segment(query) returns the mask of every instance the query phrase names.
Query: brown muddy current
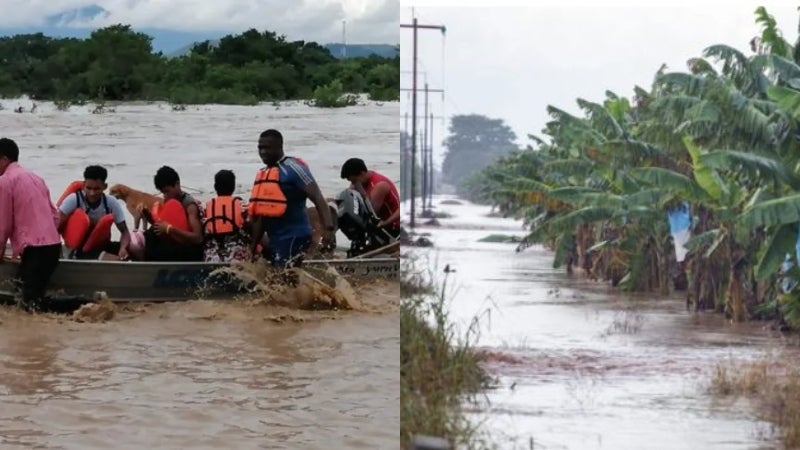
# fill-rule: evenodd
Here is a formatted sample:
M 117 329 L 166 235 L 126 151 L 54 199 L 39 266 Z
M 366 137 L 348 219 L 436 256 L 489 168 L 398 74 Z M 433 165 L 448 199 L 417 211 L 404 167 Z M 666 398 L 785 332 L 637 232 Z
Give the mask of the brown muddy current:
M 0 448 L 284 448 L 288 449 L 397 448 L 399 424 L 399 355 L 398 282 L 386 280 L 350 280 L 357 300 L 351 311 L 305 311 L 294 307 L 273 305 L 258 296 L 224 301 L 191 300 L 186 302 L 118 307 L 111 320 L 99 323 L 78 322 L 68 317 L 44 314 L 31 315 L 0 306 Z M 249 194 L 248 184 L 259 165 L 256 143 L 259 132 L 272 127 L 284 133 L 286 153 L 307 160 L 325 195 L 332 196 L 347 186 L 339 177 L 339 167 L 346 157 L 360 157 L 395 180 L 399 178 L 397 159 L 397 103 L 373 104 L 336 110 L 316 109 L 297 104 L 265 105 L 256 107 L 198 106 L 179 113 L 162 104 L 132 104 L 117 106 L 115 113 L 92 115 L 87 105 L 59 113 L 51 104 L 39 103 L 36 113 L 13 114 L 12 110 L 19 105 L 29 109 L 30 101 L 5 100 L 0 115 L 0 134 L 16 139 L 21 148 L 21 163 L 45 177 L 54 200 L 71 180 L 79 179 L 85 165 L 99 163 L 109 167 L 109 184 L 121 182 L 152 193 L 152 175 L 162 163 L 176 168 L 187 191 L 207 199 L 213 189 L 213 174 L 222 168 L 236 171 L 239 195 Z
M 435 248 L 413 248 L 418 264 L 444 282 L 443 268 L 449 264 L 446 288 L 449 309 L 462 334 L 472 325 L 470 339 L 491 355 L 487 367 L 499 382 L 475 403 L 465 404 L 470 416 L 501 449 L 781 449 L 774 425 L 758 420 L 755 410 L 746 400 L 716 399 L 707 392 L 716 367 L 779 356 L 785 361 L 798 360 L 797 339 L 780 335 L 764 323 L 730 324 L 719 314 L 696 314 L 686 309 L 682 292 L 666 297 L 648 294 L 627 294 L 600 282 L 589 281 L 579 273 L 568 276 L 563 268 L 552 269 L 553 254 L 538 245 L 516 254 L 516 244 L 481 242 L 488 235 L 525 236 L 521 221 L 489 217 L 490 209 L 443 196 L 434 201 L 436 211 L 448 213 L 453 217 L 438 220 L 441 226 L 419 226 L 418 233 L 428 234 Z

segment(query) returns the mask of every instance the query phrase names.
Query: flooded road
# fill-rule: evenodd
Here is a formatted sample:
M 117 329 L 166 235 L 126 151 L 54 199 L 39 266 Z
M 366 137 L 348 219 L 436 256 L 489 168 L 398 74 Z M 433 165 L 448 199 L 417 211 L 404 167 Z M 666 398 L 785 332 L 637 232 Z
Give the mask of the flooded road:
M 11 308 L 0 308 L 0 448 L 283 448 L 288 449 L 397 448 L 399 426 L 399 286 L 396 281 L 380 280 L 355 285 L 357 294 L 366 307 L 359 311 L 302 311 L 250 301 L 215 302 L 198 300 L 181 303 L 139 306 L 119 310 L 115 318 L 107 323 L 79 323 L 53 315 L 28 315 Z M 397 102 L 328 110 L 293 105 L 248 107 L 198 106 L 179 113 L 162 104 L 117 106 L 114 114 L 92 115 L 87 105 L 59 113 L 51 104 L 40 103 L 35 114 L 11 112 L 18 104 L 29 108 L 29 102 L 4 100 L 0 118 L 0 130 L 21 145 L 21 163 L 44 177 L 55 200 L 70 181 L 81 178 L 84 166 L 99 163 L 110 169 L 109 183 L 124 183 L 152 193 L 152 176 L 163 163 L 176 168 L 186 189 L 206 200 L 213 190 L 213 174 L 222 168 L 236 171 L 239 195 L 247 196 L 252 178 L 260 164 L 255 146 L 260 131 L 274 127 L 284 134 L 286 153 L 305 158 L 326 196 L 333 196 L 348 184 L 339 178 L 339 167 L 347 157 L 359 157 L 394 180 L 399 179 L 397 119 L 399 112 Z
M 477 316 L 479 323 L 478 346 L 490 351 L 489 369 L 498 379 L 498 388 L 487 391 L 487 401 L 469 407 L 473 418 L 482 424 L 502 449 L 780 449 L 771 424 L 757 420 L 747 401 L 719 401 L 706 394 L 715 365 L 733 360 L 753 360 L 781 347 L 779 338 L 762 323 L 728 325 L 721 315 L 688 313 L 681 293 L 665 298 L 647 294 L 626 294 L 603 283 L 589 281 L 577 272 L 568 276 L 563 268 L 552 269 L 553 254 L 537 245 L 515 254 L 516 244 L 478 242 L 491 234 L 525 236 L 521 222 L 487 217 L 490 208 L 467 204 L 444 206 L 439 198 L 436 210 L 454 215 L 449 219 L 439 219 L 440 227 L 418 227 L 418 233 L 429 233 L 436 247 L 413 249 L 419 256 L 418 265 L 429 264 L 442 281 L 444 265 L 455 271 L 447 276 L 447 294 L 451 315 L 464 332 Z

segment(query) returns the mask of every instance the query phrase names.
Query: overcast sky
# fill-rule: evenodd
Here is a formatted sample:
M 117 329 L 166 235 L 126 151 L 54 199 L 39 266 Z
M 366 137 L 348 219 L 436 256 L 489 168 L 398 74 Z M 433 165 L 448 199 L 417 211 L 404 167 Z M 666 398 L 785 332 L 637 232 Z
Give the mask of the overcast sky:
M 252 27 L 275 30 L 292 38 L 330 42 L 339 42 L 342 34 L 342 20 L 347 20 L 347 40 L 351 43 L 379 43 L 396 44 L 398 40 L 398 22 L 399 0 L 0 0 L 1 27 L 32 26 L 43 24 L 45 17 L 72 9 L 93 5 L 100 6 L 109 12 L 108 16 L 86 23 L 76 23 L 71 26 L 103 26 L 116 23 L 127 23 L 137 27 L 154 27 L 187 31 L 238 31 Z
M 478 1 L 402 0 L 400 11 L 401 24 L 411 23 L 411 5 L 420 24 L 445 25 L 447 29 L 444 39 L 439 31 L 418 30 L 418 66 L 420 87 L 426 78 L 430 88 L 445 88 L 445 95 L 431 93 L 431 107 L 435 115 L 480 114 L 505 120 L 517 135 L 520 146 L 528 144 L 527 134 L 539 135 L 547 120 L 546 106 L 550 104 L 573 113 L 579 112 L 574 100 L 578 97 L 597 102 L 604 100 L 606 89 L 631 98 L 635 84 L 649 90 L 655 73 L 663 62 L 669 70 L 685 71 L 687 59 L 700 56 L 703 49 L 718 42 L 731 45 L 750 55 L 749 40 L 760 32 L 754 21 L 756 7 L 762 3 L 776 19 L 785 39 L 793 44 L 797 38 L 798 18 L 797 3 L 792 1 L 718 3 L 707 0 L 674 0 L 667 6 L 635 6 L 633 1 L 601 2 L 604 6 L 593 6 L 587 2 L 567 0 L 568 6 L 557 6 L 555 1 L 539 2 L 540 6 L 480 7 Z M 400 33 L 402 71 L 410 71 L 412 66 L 412 30 L 403 28 Z M 440 159 L 443 151 L 440 145 L 444 133 L 442 120 L 434 122 L 435 156 Z M 401 92 L 401 130 L 405 125 L 404 114 L 411 111 L 410 93 Z M 411 74 L 401 73 L 401 87 L 411 88 Z M 463 7 L 434 6 L 455 3 Z M 423 107 L 421 93 L 418 98 L 418 109 Z

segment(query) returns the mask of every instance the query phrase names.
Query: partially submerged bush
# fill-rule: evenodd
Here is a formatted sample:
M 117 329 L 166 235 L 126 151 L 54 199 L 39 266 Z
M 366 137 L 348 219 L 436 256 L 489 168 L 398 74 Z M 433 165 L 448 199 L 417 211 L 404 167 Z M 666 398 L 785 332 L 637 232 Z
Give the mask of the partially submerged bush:
M 709 390 L 714 395 L 722 397 L 731 396 L 744 396 L 752 401 L 760 418 L 774 424 L 778 427 L 783 444 L 789 449 L 800 448 L 800 369 L 788 366 L 794 362 L 789 359 L 764 359 L 753 362 L 718 364 L 713 373 Z
M 312 100 L 306 103 L 312 106 L 329 108 L 338 107 L 343 107 L 356 105 L 358 97 L 351 94 L 344 94 L 343 90 L 343 86 L 340 80 L 337 79 L 324 86 L 319 86 L 314 90 Z
M 471 341 L 472 329 L 464 336 L 458 335 L 445 310 L 443 296 L 436 298 L 432 285 L 422 275 L 413 273 L 406 268 L 401 278 L 401 411 L 401 447 L 406 449 L 413 435 L 420 434 L 443 437 L 460 446 L 479 448 L 484 445 L 480 440 L 476 427 L 467 420 L 461 409 L 461 403 L 465 397 L 478 392 L 489 384 L 489 378 L 480 364 L 480 358 Z

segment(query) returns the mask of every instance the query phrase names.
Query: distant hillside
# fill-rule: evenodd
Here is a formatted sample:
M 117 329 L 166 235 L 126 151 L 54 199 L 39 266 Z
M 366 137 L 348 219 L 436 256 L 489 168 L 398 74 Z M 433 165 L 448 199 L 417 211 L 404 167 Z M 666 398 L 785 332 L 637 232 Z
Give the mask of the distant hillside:
M 170 56 L 176 48 L 189 48 L 188 43 L 220 38 L 228 33 L 219 32 L 210 34 L 202 32 L 187 32 L 150 28 L 137 28 L 136 30 L 152 37 L 153 52 Z M 42 26 L 34 27 L 11 27 L 7 28 L 0 25 L 0 37 L 6 37 L 16 35 L 41 33 L 52 38 L 69 38 L 88 39 L 94 29 L 82 28 Z
M 399 46 L 384 44 L 348 44 L 346 47 L 346 57 L 366 57 L 373 54 L 379 56 L 387 58 L 393 58 L 399 55 Z M 343 45 L 338 43 L 330 43 L 323 46 L 336 58 L 342 58 L 342 49 Z M 165 55 L 169 57 L 176 57 L 184 55 L 188 53 L 196 42 L 194 42 Z M 213 47 L 219 43 L 219 39 L 209 39 Z
M 0 23 L 0 37 L 22 34 L 34 34 L 39 33 L 56 38 L 74 38 L 85 39 L 89 37 L 93 30 L 85 25 L 90 20 L 109 16 L 108 11 L 97 5 L 90 5 L 85 7 L 70 9 L 48 16 L 45 20 L 43 25 L 19 27 L 7 27 Z M 135 29 L 152 37 L 153 52 L 160 52 L 166 55 L 193 42 L 197 42 L 212 39 L 218 39 L 229 33 L 221 32 L 190 32 L 147 27 Z
M 5 27 L 0 23 L 0 37 L 21 34 L 34 34 L 40 32 L 47 36 L 59 38 L 77 38 L 84 39 L 90 36 L 92 29 L 84 27 L 86 23 L 92 19 L 108 16 L 109 12 L 97 4 L 77 8 L 69 9 L 47 17 L 44 24 L 40 26 L 18 27 Z M 166 56 L 178 56 L 186 54 L 195 43 L 209 40 L 214 43 L 224 36 L 230 34 L 235 34 L 243 30 L 231 30 L 227 32 L 188 32 L 147 27 L 135 29 L 152 37 L 153 52 L 160 52 Z M 383 44 L 347 44 L 347 57 L 354 57 L 367 56 L 374 54 L 384 57 L 393 58 L 399 54 L 399 46 Z M 328 44 L 324 45 L 334 57 L 341 58 L 341 44 Z

